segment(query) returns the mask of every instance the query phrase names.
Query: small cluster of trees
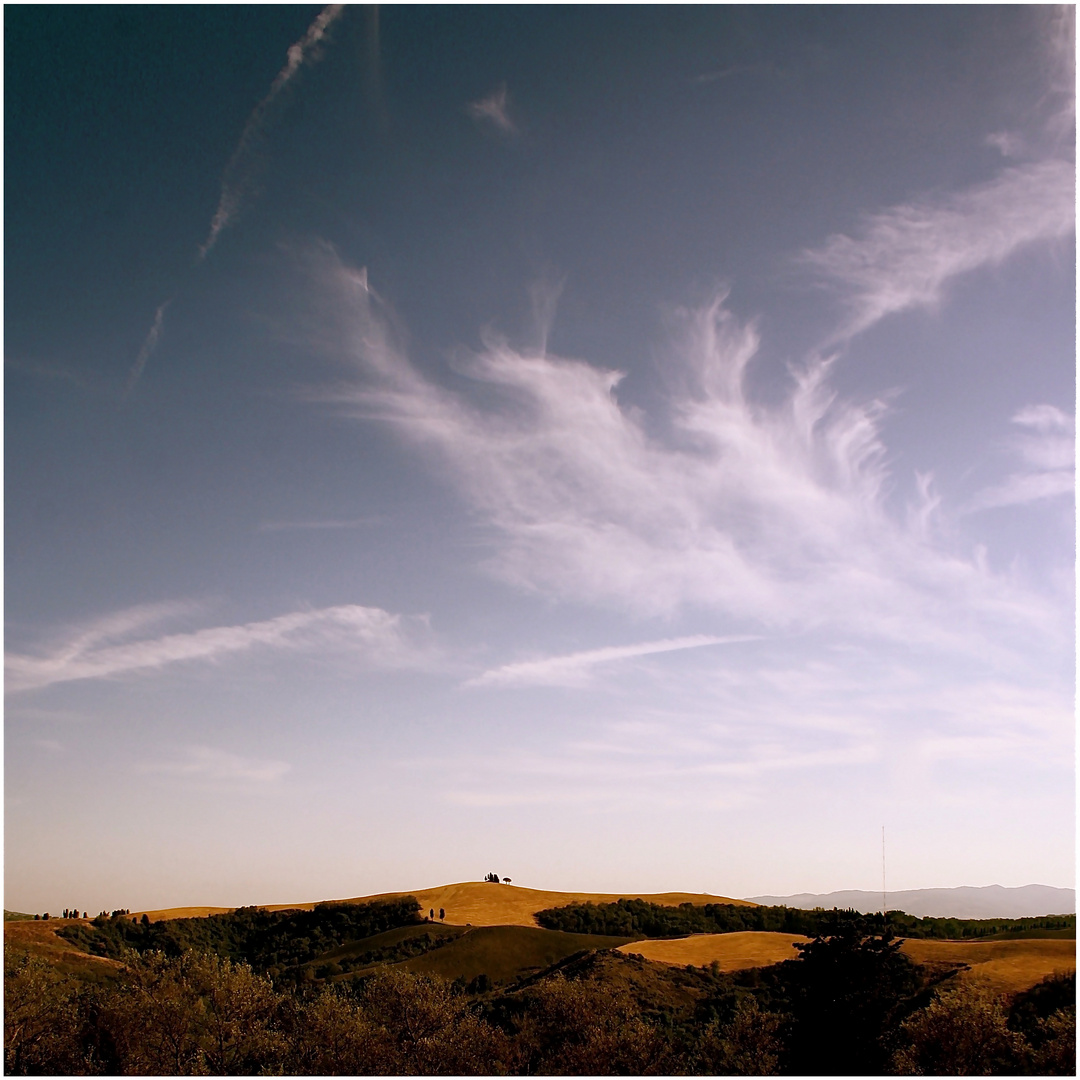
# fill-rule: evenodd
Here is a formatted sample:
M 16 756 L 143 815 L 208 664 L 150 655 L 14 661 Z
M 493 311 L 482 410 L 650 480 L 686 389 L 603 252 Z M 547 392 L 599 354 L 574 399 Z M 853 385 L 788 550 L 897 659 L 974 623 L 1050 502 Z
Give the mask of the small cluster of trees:
M 78 919 L 80 916 L 78 909 L 63 909 L 62 919 Z M 48 911 L 42 914 L 34 914 L 33 919 L 39 921 L 44 920 L 48 920 L 52 917 Z M 84 919 L 88 918 L 87 912 L 83 911 L 81 917 Z
M 441 922 L 445 919 L 445 909 L 440 908 L 438 917 Z M 434 921 L 435 915 L 434 908 L 429 909 L 429 920 Z
M 500 879 L 499 875 L 495 873 L 487 873 L 484 879 L 486 882 L 497 883 L 503 882 L 508 884 L 512 882 L 509 877 L 504 877 Z

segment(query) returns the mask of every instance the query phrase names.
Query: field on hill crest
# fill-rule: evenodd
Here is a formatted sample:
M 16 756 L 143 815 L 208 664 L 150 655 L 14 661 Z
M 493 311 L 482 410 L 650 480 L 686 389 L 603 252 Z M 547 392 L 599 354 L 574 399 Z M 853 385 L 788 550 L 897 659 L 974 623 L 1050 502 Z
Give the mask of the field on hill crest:
M 654 894 L 638 893 L 597 893 L 536 890 L 510 884 L 474 881 L 457 883 L 425 889 L 383 893 L 330 901 L 311 901 L 289 904 L 259 905 L 271 911 L 288 910 L 311 910 L 320 903 L 345 903 L 354 904 L 416 896 L 424 912 L 444 910 L 447 924 L 485 926 L 503 925 L 538 926 L 534 913 L 545 909 L 579 903 L 613 903 L 620 899 L 641 899 L 651 903 L 668 906 L 690 903 L 697 905 L 712 904 L 731 904 L 739 906 L 757 906 L 749 901 L 702 893 L 671 892 Z M 145 911 L 151 921 L 199 917 L 230 912 L 234 908 L 189 906 Z M 140 911 L 132 914 L 140 917 L 144 912 Z

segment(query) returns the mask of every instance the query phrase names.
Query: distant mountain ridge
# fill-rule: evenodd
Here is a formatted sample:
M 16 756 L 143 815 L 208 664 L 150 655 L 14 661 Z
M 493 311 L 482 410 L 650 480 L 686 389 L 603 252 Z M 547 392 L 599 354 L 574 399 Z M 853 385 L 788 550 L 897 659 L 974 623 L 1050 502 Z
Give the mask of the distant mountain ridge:
M 900 910 L 917 917 L 972 918 L 1022 918 L 1056 914 L 1072 914 L 1076 911 L 1075 890 L 1034 884 L 1013 888 L 998 886 L 945 888 L 889 891 L 886 896 L 889 910 Z M 850 908 L 867 913 L 881 910 L 882 893 L 862 890 L 846 890 L 822 894 L 798 894 L 787 896 L 757 896 L 746 898 L 754 903 L 802 908 Z

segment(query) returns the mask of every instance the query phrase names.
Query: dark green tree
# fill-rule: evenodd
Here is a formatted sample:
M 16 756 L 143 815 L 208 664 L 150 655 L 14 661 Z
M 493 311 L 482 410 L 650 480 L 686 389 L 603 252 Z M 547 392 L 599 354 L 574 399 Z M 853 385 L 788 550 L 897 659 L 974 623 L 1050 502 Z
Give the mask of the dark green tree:
M 845 920 L 828 936 L 818 936 L 808 943 L 796 945 L 802 958 L 783 964 L 793 1022 L 791 1033 L 789 1071 L 809 1075 L 832 1074 L 882 1074 L 889 1062 L 888 1037 L 911 1008 L 910 1002 L 921 986 L 916 967 L 900 950 L 903 941 L 888 933 L 875 933 L 869 920 Z

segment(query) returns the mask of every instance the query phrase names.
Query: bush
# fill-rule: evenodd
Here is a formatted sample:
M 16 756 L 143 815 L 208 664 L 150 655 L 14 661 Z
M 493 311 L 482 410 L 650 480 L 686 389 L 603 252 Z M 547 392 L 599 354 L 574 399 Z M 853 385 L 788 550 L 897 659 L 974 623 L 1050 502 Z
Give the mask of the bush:
M 746 996 L 739 999 L 733 1016 L 725 1026 L 714 1021 L 705 1026 L 694 1052 L 695 1074 L 756 1076 L 778 1074 L 784 1050 L 782 1034 L 786 1018 L 776 1014 L 762 1011 L 754 997 Z
M 1006 1002 L 1001 996 L 975 982 L 963 981 L 940 994 L 926 1007 L 908 1017 L 900 1027 L 901 1047 L 893 1054 L 892 1065 L 896 1073 L 907 1075 L 984 1075 L 1017 1073 L 1024 1058 L 1025 1043 L 1021 1035 L 1008 1029 Z
M 559 973 L 530 989 L 524 1000 L 526 1008 L 519 1022 L 518 1045 L 520 1071 L 530 1075 L 663 1075 L 676 1071 L 669 1043 L 660 1031 L 643 1018 L 638 1008 L 628 997 L 592 983 L 567 980 Z
M 283 1040 L 275 1024 L 279 1001 L 268 979 L 254 974 L 249 967 L 213 956 L 189 952 L 175 958 L 159 953 L 129 958 L 124 984 L 103 996 L 96 1020 L 102 1042 L 101 1055 L 114 1072 L 127 1074 L 212 1075 L 253 1074 L 272 1067 L 282 1058 Z
M 79 1039 L 79 1033 L 83 1027 L 82 1003 L 79 993 L 84 986 L 74 978 L 60 974 L 48 962 L 5 946 L 4 983 L 4 1031 L 5 1073 L 10 1074 L 70 1074 L 90 1071 L 88 1059 Z

